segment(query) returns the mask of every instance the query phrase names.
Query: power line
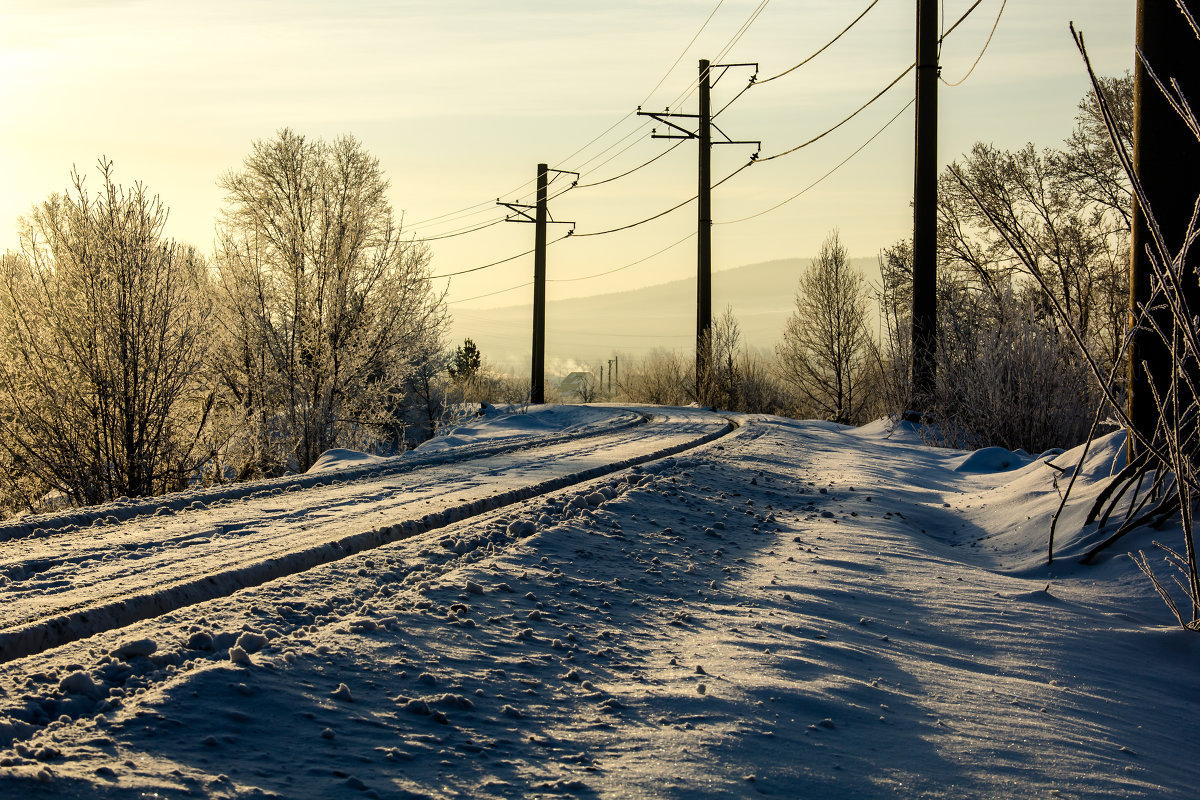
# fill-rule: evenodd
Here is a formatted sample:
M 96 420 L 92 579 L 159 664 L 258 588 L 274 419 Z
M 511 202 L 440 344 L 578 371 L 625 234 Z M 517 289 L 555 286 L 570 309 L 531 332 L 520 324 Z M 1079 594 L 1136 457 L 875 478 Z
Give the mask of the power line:
M 982 0 L 976 0 L 960 17 L 956 22 L 939 37 L 939 44 L 947 38 L 973 11 L 981 4 Z
M 623 226 L 601 231 L 582 233 L 575 233 L 574 236 L 578 238 L 605 235 L 634 228 L 665 216 L 697 200 L 700 195 L 697 194 L 674 206 L 650 217 Z M 756 162 L 752 160 L 746 163 L 720 181 L 711 186 L 715 189 Z
M 955 87 L 960 85 L 968 79 L 980 62 L 987 50 L 995 33 L 1006 6 L 1007 0 L 1002 0 L 1000 8 L 995 21 L 982 49 L 970 68 L 962 78 L 955 82 L 949 82 L 942 78 L 942 82 L 949 87 Z
M 876 6 L 879 0 L 874 0 L 844 29 L 824 45 L 796 65 L 782 72 L 757 82 L 760 85 L 781 78 L 802 67 L 820 55 L 835 43 L 850 30 Z
M 453 231 L 441 235 L 429 237 L 416 237 L 423 242 L 427 242 L 450 238 L 467 234 L 486 229 L 505 221 L 503 217 L 480 225 Z
M 711 115 L 710 119 L 714 120 L 728 108 L 734 104 L 741 96 L 753 86 L 755 85 L 755 75 L 752 75 L 747 84 L 730 100 L 715 113 Z
M 742 218 L 714 223 L 716 225 L 723 225 L 739 223 L 753 219 L 771 212 L 795 200 L 822 182 L 860 153 L 889 127 L 906 111 L 916 102 L 911 98 L 894 116 L 848 156 L 827 172 L 800 191 L 783 201 L 760 212 Z
M 419 220 L 410 224 L 410 228 L 419 228 L 436 222 L 443 224 L 460 215 L 468 217 L 481 213 L 494 205 L 488 201 Z M 643 106 L 669 77 L 671 73 L 709 24 L 723 4 L 724 0 L 718 2 L 684 49 L 642 102 Z M 605 137 L 634 115 L 635 112 L 629 112 L 579 148 L 558 162 L 563 163 L 577 156 Z M 765 8 L 770 0 L 763 0 L 727 43 L 721 52 L 724 54 L 736 44 Z M 689 85 L 676 99 L 673 106 L 683 101 L 696 91 L 697 79 L 693 79 Z M 499 196 L 511 196 L 531 185 L 534 181 L 527 181 Z
M 580 184 L 575 187 L 580 189 L 597 186 L 623 178 L 648 166 L 669 153 L 681 145 L 684 141 L 678 141 L 668 149 L 661 152 L 642 164 L 616 176 L 586 184 Z
M 624 266 L 602 272 L 580 277 L 559 279 L 546 279 L 550 282 L 574 282 L 588 280 L 613 274 L 625 270 L 643 263 L 674 248 L 683 243 L 696 236 L 696 232 L 694 231 L 670 245 L 638 260 Z
M 479 213 L 484 210 L 490 209 L 492 205 L 490 202 L 477 204 L 418 221 L 413 223 L 408 223 L 409 226 L 418 228 L 448 217 L 453 217 L 458 215 L 471 216 L 472 214 L 467 212 Z M 516 187 L 519 189 L 524 187 Z
M 504 259 L 480 266 L 448 273 L 439 274 L 430 276 L 430 279 L 439 279 L 477 272 L 503 264 L 534 253 L 534 249 L 532 249 Z M 568 233 L 563 236 L 551 241 L 547 243 L 547 246 L 554 244 L 568 237 L 572 233 Z
M 649 123 L 644 121 L 641 125 L 622 137 L 612 144 L 589 159 L 577 165 L 576 172 L 584 172 L 584 168 L 589 164 L 630 139 L 634 139 L 634 141 L 609 158 L 592 168 L 595 169 L 601 167 L 618 157 L 641 141 L 640 134 Z
M 724 0 L 720 0 L 685 48 L 642 102 L 644 106 L 653 95 L 669 77 L 672 72 L 704 30 L 723 4 Z M 633 111 L 624 115 L 611 126 L 569 155 L 562 159 L 558 163 L 567 162 L 594 144 L 635 114 Z M 695 85 L 694 81 L 691 90 L 685 90 L 685 94 L 690 94 L 690 91 L 694 91 Z
M 556 334 L 560 336 L 594 336 L 628 338 L 682 339 L 691 338 L 691 334 L 653 334 L 631 333 L 616 333 L 608 332 L 586 331 L 556 330 Z
M 454 301 L 449 302 L 445 305 L 453 305 L 494 296 L 530 286 L 534 282 L 530 281 L 504 289 Z
M 734 36 L 716 56 L 713 60 L 714 63 L 722 61 L 726 56 L 741 39 L 769 4 L 770 0 L 763 0 Z
M 771 156 L 758 159 L 759 162 L 765 162 L 791 154 L 816 142 L 833 132 L 851 120 L 871 105 L 897 84 L 916 67 L 915 62 L 911 64 L 890 83 L 848 116 L 828 129 L 808 140 L 794 147 Z
M 642 101 L 641 105 L 645 105 L 653 95 L 663 84 L 691 48 L 712 19 L 723 4 L 724 0 L 720 0 L 692 38 L 653 89 L 647 94 L 646 98 Z

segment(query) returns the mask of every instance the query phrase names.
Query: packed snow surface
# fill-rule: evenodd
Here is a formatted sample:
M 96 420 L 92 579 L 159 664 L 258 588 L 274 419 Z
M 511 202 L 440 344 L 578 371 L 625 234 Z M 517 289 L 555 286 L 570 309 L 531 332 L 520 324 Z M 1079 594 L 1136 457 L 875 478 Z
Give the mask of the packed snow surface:
M 3 542 L 0 631 L 29 650 L 0 662 L 0 797 L 170 797 L 395 798 L 424 797 L 1082 797 L 1195 798 L 1200 737 L 1200 639 L 1179 630 L 1125 552 L 1171 536 L 1171 530 L 1139 534 L 1089 567 L 1077 562 L 1096 534 L 1082 525 L 1089 501 L 1122 462 L 1119 435 L 1093 445 L 1058 529 L 1055 563 L 1046 566 L 1047 525 L 1081 453 L 966 453 L 926 447 L 915 428 L 881 422 L 861 428 L 685 409 L 544 409 L 531 414 L 480 418 L 435 448 L 443 457 L 406 471 L 357 472 L 355 478 L 188 507 L 169 501 L 166 510 L 75 529 L 33 527 Z M 490 455 L 467 452 L 511 425 L 522 446 Z M 120 603 L 158 594 L 170 610 L 122 619 Z M 70 618 L 74 633 L 49 649 L 29 638 Z M 278 576 L 239 584 L 236 575 L 279 563 Z M 207 574 L 220 586 L 201 596 L 179 588 Z M 587 436 L 557 435 L 585 423 Z M 360 459 L 334 453 L 329 465 Z

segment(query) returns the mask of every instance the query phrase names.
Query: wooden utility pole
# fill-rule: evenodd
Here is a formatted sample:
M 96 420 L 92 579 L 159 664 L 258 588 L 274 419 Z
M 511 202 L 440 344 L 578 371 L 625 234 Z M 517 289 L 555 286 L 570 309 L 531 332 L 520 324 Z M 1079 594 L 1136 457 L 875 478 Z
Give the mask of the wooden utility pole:
M 537 165 L 536 184 L 536 200 L 534 205 L 503 202 L 497 202 L 515 212 L 506 221 L 530 223 L 535 224 L 534 270 L 534 286 L 530 403 L 540 404 L 545 402 L 545 381 L 544 358 L 545 349 L 546 257 L 547 242 L 546 229 L 547 223 L 556 222 L 549 217 L 548 202 L 549 173 L 578 175 L 578 173 L 549 169 L 545 163 Z
M 546 230 L 548 215 L 547 207 L 548 187 L 547 164 L 539 164 L 537 168 L 535 226 L 534 290 L 530 403 L 540 404 L 545 402 L 544 391 L 545 315 L 546 277 Z
M 917 0 L 916 49 L 916 107 L 914 189 L 912 336 L 912 401 L 917 412 L 924 414 L 931 410 L 935 395 L 937 299 L 936 292 L 937 178 L 937 83 L 939 74 L 938 53 L 938 0 Z
M 711 203 L 711 150 L 715 144 L 753 144 L 762 146 L 760 141 L 734 141 L 712 122 L 711 101 L 711 89 L 730 67 L 753 67 L 757 73 L 758 63 L 712 64 L 707 59 L 700 59 L 698 80 L 699 114 L 671 113 L 669 109 L 660 113 L 643 111 L 639 106 L 638 115 L 651 117 L 667 125 L 672 132 L 663 134 L 653 131 L 652 138 L 665 139 L 696 139 L 699 145 L 698 165 L 697 293 L 696 336 L 696 388 L 698 397 L 709 360 L 709 336 L 711 328 L 711 237 L 712 220 Z M 695 132 L 671 122 L 670 118 L 688 118 L 697 120 L 697 128 Z M 711 135 L 714 128 L 722 138 L 714 142 Z M 713 70 L 721 70 L 715 81 L 712 77 Z
M 696 387 L 699 394 L 702 378 L 706 374 L 711 356 L 710 330 L 711 326 L 711 232 L 712 226 L 711 203 L 711 86 L 709 61 L 702 58 L 699 62 L 699 113 L 697 138 L 699 146 L 698 181 L 697 301 L 696 348 Z
M 1143 307 L 1158 305 L 1151 294 L 1154 271 L 1146 248 L 1155 249 L 1146 214 L 1152 213 L 1172 259 L 1182 248 L 1200 185 L 1200 144 L 1155 84 L 1141 58 L 1137 58 L 1134 77 L 1134 169 L 1146 193 L 1151 208 L 1146 210 L 1134 199 L 1131 224 L 1130 309 L 1135 321 Z M 1136 46 L 1164 85 L 1174 79 L 1194 109 L 1200 102 L 1200 43 L 1174 2 L 1167 0 L 1137 0 Z M 1153 393 L 1166 400 L 1170 389 L 1174 361 L 1169 345 L 1145 323 L 1133 331 L 1130 349 L 1128 411 L 1133 428 L 1148 440 L 1152 438 L 1161 416 Z M 1193 255 L 1181 277 L 1185 292 L 1183 299 L 1193 315 L 1200 312 L 1200 301 L 1195 262 L 1200 255 Z M 1153 311 L 1161 331 L 1168 332 L 1174 328 L 1169 309 Z M 1200 0 L 1179 0 L 1196 18 L 1200 19 Z M 1138 453 L 1134 435 L 1127 438 L 1130 460 Z M 1185 395 L 1177 400 L 1181 409 L 1193 399 Z

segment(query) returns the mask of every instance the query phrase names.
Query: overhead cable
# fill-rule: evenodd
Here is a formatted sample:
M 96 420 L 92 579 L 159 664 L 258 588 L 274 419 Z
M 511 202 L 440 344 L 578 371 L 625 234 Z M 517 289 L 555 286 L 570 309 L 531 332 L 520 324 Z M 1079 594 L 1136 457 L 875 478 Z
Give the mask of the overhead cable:
M 975 0 L 975 2 L 960 16 L 956 22 L 939 37 L 939 44 L 947 38 L 973 11 L 981 4 L 982 0 Z
M 833 132 L 851 120 L 871 105 L 897 84 L 916 67 L 915 62 L 910 65 L 891 82 L 865 103 L 849 115 L 828 129 L 806 141 L 794 147 L 771 156 L 758 159 L 759 162 L 765 162 L 791 154 L 816 142 Z
M 822 182 L 860 153 L 889 127 L 906 111 L 915 103 L 915 99 L 910 99 L 895 116 L 894 116 L 848 156 L 827 172 L 795 194 L 781 202 L 762 211 L 743 218 L 712 223 L 716 225 L 723 225 L 739 223 L 753 219 L 771 212 L 795 200 Z
M 642 102 L 641 105 L 645 105 L 653 95 L 662 85 L 691 48 L 712 19 L 723 4 L 724 0 L 719 0 L 717 4 L 691 39 L 663 76 Z
M 967 80 L 981 61 L 989 46 L 995 33 L 1006 6 L 1007 0 L 1002 0 L 1000 8 L 995 21 L 989 34 L 979 54 L 966 74 L 960 80 L 953 82 L 949 82 L 942 78 L 942 82 L 949 87 L 955 87 L 960 85 Z
M 533 284 L 533 281 L 527 281 L 527 282 L 501 290 L 449 302 L 445 305 L 453 305 L 494 296 L 527 287 Z
M 547 282 L 574 282 L 588 280 L 609 275 L 631 268 L 666 252 L 694 237 L 698 234 L 695 230 L 675 242 L 651 254 L 624 266 L 602 272 L 589 275 L 572 278 L 567 278 L 553 279 L 547 278 Z
M 714 61 L 719 62 L 725 58 L 725 57 L 741 39 L 769 4 L 770 0 L 762 0 L 758 6 L 738 31 L 717 55 Z
M 449 232 L 441 235 L 428 237 L 416 237 L 423 242 L 428 242 L 460 236 L 489 228 L 501 223 L 505 221 L 504 217 L 476 226 Z
M 607 230 L 582 233 L 575 233 L 574 236 L 578 238 L 605 235 L 631 229 L 663 217 L 697 200 L 699 195 L 694 195 L 688 199 L 666 210 L 647 218 L 625 225 Z M 715 189 L 755 163 L 754 159 L 750 160 L 718 182 L 713 184 L 711 188 Z
M 510 262 L 523 257 L 534 253 L 536 248 L 490 263 L 477 267 L 446 273 L 438 274 L 430 276 L 430 279 L 439 279 L 477 272 Z M 547 246 L 552 245 L 568 237 L 572 233 L 568 233 L 563 236 L 548 242 Z
M 681 139 L 669 148 L 661 152 L 645 162 L 623 173 L 606 179 L 584 184 L 579 184 L 574 188 L 588 188 L 601 185 L 607 183 L 623 178 L 648 166 L 672 151 L 684 143 Z
M 794 66 L 782 72 L 754 83 L 761 85 L 781 78 L 802 67 L 820 55 L 850 30 L 876 6 L 879 0 L 873 0 L 870 4 L 844 29 L 820 48 Z
M 651 123 L 647 120 L 612 144 L 597 153 L 589 159 L 576 165 L 574 172 L 585 173 L 587 165 L 603 156 L 624 143 L 628 140 L 633 139 L 630 143 L 592 169 L 599 168 L 622 154 L 643 140 L 641 134 L 644 129 Z

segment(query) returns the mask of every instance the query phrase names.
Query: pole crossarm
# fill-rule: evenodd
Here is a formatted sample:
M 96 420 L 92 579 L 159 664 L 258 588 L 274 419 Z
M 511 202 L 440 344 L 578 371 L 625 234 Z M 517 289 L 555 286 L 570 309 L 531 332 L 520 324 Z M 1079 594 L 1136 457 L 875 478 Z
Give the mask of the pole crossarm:
M 497 200 L 497 205 L 505 207 L 516 213 L 506 217 L 504 221 L 511 222 L 524 222 L 535 223 L 536 219 L 530 212 L 536 210 L 537 206 L 528 204 L 511 203 Z
M 638 115 L 652 118 L 683 134 L 662 134 L 652 131 L 651 139 L 681 139 L 686 140 L 699 138 L 699 134 L 672 122 L 667 118 L 678 118 L 699 119 L 700 115 L 696 114 L 657 112 L 646 112 L 639 110 Z M 714 123 L 709 122 L 711 129 L 717 132 L 724 140 L 711 140 L 710 145 L 722 145 L 729 144 L 746 145 L 753 144 L 761 151 L 761 140 L 734 140 Z
M 709 68 L 710 72 L 717 70 L 721 70 L 720 74 L 716 75 L 712 80 L 709 87 L 711 89 L 723 78 L 730 68 L 741 67 L 752 67 L 754 71 L 750 80 L 751 84 L 755 81 L 759 67 L 758 62 L 740 62 L 742 63 L 719 64 L 711 64 Z
M 656 130 L 652 130 L 651 139 L 697 139 L 699 134 L 672 122 L 668 118 L 678 118 L 699 119 L 699 114 L 692 114 L 661 112 L 648 112 L 642 111 L 639 106 L 637 116 L 647 116 L 660 122 L 672 129 L 678 131 L 684 135 L 658 134 Z

